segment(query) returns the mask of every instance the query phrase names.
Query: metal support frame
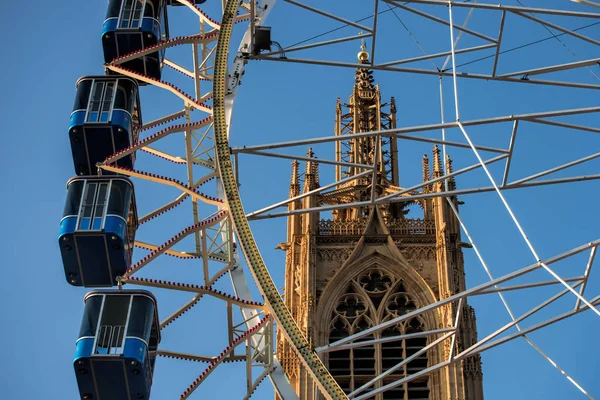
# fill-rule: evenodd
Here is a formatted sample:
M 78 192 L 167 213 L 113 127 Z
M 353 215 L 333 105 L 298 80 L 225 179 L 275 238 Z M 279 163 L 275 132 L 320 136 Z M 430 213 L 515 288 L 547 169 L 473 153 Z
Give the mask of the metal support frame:
M 455 54 L 480 51 L 490 48 L 495 48 L 493 67 L 490 74 L 485 74 L 466 72 L 460 72 L 459 78 L 507 81 L 517 83 L 524 83 L 561 86 L 579 88 L 600 89 L 600 85 L 593 84 L 539 79 L 520 79 L 524 75 L 534 75 L 586 67 L 597 63 L 599 59 L 592 59 L 497 75 L 497 69 L 501 55 L 500 48 L 504 32 L 506 28 L 505 23 L 507 13 L 531 20 L 544 26 L 550 27 L 575 38 L 599 46 L 600 42 L 574 31 L 549 22 L 537 17 L 533 14 L 583 18 L 600 20 L 600 13 L 567 11 L 563 10 L 515 6 L 484 4 L 476 2 L 448 2 L 444 0 L 412 0 L 400 2 L 399 0 L 381 0 L 390 5 L 445 26 L 450 26 L 451 22 L 410 6 L 417 4 L 424 4 L 447 7 L 451 6 L 469 9 L 469 15 L 463 26 L 452 24 L 453 29 L 488 42 L 487 44 L 464 49 L 454 49 Z M 291 62 L 357 68 L 359 64 L 304 58 L 286 58 L 272 57 L 281 53 L 304 50 L 355 39 L 359 36 L 352 36 L 319 43 L 299 46 L 294 46 L 278 51 L 249 57 L 253 59 L 257 59 L 284 62 Z M 470 15 L 475 9 L 482 9 L 501 13 L 497 37 L 490 37 L 465 27 Z M 391 62 L 377 63 L 372 58 L 370 67 L 375 70 L 384 70 L 417 74 L 426 74 L 448 76 L 454 75 L 445 69 L 448 59 L 440 70 L 430 70 L 415 68 L 399 68 L 394 66 L 433 58 L 449 54 L 449 52 L 440 53 Z M 375 1 L 375 12 L 373 16 L 373 25 L 369 28 L 330 13 L 318 10 L 294 0 L 284 0 L 288 3 L 341 22 L 346 26 L 357 28 L 368 33 L 372 40 L 371 52 L 375 54 L 376 48 L 378 7 L 379 0 Z M 584 1 L 585 4 L 596 6 L 598 4 Z
M 316 349 L 317 352 L 327 352 L 361 346 L 381 340 L 356 342 L 362 337 L 411 317 L 446 304 L 460 303 L 469 296 L 498 293 L 512 321 L 467 350 L 457 353 L 454 344 L 456 336 L 454 331 L 444 333 L 453 340 L 448 360 L 419 373 L 367 393 L 361 394 L 368 385 L 386 376 L 382 375 L 348 396 L 355 399 L 364 399 L 503 343 L 522 337 L 584 394 L 592 398 L 582 387 L 539 348 L 527 335 L 532 332 L 588 309 L 600 315 L 596 308 L 600 302 L 598 297 L 588 301 L 583 295 L 600 240 L 591 242 L 544 261 L 540 261 L 538 255 L 528 239 L 503 194 L 504 190 L 600 179 L 600 174 L 541 180 L 540 178 L 598 158 L 599 152 L 520 178 L 508 179 L 515 174 L 511 169 L 518 128 L 525 122 L 547 124 L 564 128 L 600 133 L 600 127 L 582 126 L 548 119 L 570 115 L 598 113 L 600 107 L 594 107 L 498 117 L 461 122 L 458 91 L 458 78 L 481 79 L 591 89 L 600 89 L 600 85 L 584 83 L 534 79 L 522 80 L 520 76 L 544 74 L 586 67 L 600 62 L 598 58 L 498 74 L 503 34 L 509 28 L 505 24 L 507 13 L 532 20 L 594 45 L 600 45 L 598 41 L 546 21 L 531 14 L 587 18 L 600 20 L 600 14 L 499 5 L 481 4 L 477 2 L 459 3 L 454 1 L 416 0 L 401 4 L 396 0 L 382 0 L 389 4 L 445 25 L 449 27 L 450 51 L 379 64 L 372 60 L 371 69 L 420 74 L 429 74 L 452 78 L 456 120 L 434 124 L 365 133 L 356 136 L 373 137 L 384 136 L 442 144 L 445 156 L 447 146 L 470 148 L 477 160 L 476 164 L 451 173 L 446 170 L 443 176 L 413 187 L 377 197 L 374 192 L 369 201 L 266 214 L 266 212 L 287 204 L 295 199 L 279 202 L 247 215 L 249 219 L 269 218 L 311 212 L 320 212 L 347 207 L 364 206 L 437 197 L 446 197 L 490 279 L 488 283 L 473 288 L 394 320 L 384 323 L 338 342 Z M 493 278 L 450 199 L 457 195 L 491 192 L 497 192 L 537 263 L 497 279 Z M 562 291 L 519 317 L 515 317 L 501 293 L 505 292 L 552 285 L 563 285 Z M 468 126 L 513 122 L 508 148 L 486 148 L 473 142 L 467 131 Z M 231 149 L 237 160 L 240 154 L 245 154 L 292 159 L 303 159 L 292 155 L 263 151 L 320 143 L 337 142 L 347 138 L 334 136 L 250 146 Z M 489 75 L 457 72 L 456 54 L 479 51 L 490 48 L 495 49 L 492 71 Z M 485 36 L 466 27 L 468 19 L 474 9 L 494 10 L 501 13 L 497 38 Z M 520 323 L 561 297 L 570 293 L 576 297 L 574 310 L 547 319 L 533 326 L 521 328 Z M 564 279 L 548 266 L 552 264 L 590 249 L 590 256 L 583 275 Z M 479 168 L 483 169 L 490 181 L 490 186 L 448 191 L 447 179 Z M 279 51 L 249 58 L 355 68 L 361 65 L 351 63 L 305 59 L 275 59 L 271 56 L 283 52 Z M 394 67 L 398 65 L 434 58 L 447 55 L 444 67 L 439 71 Z M 505 286 L 498 285 L 542 268 L 551 275 L 552 280 Z M 407 6 L 408 3 L 436 5 L 449 8 L 449 17 L 447 21 Z M 489 44 L 462 49 L 456 48 L 463 33 L 487 40 Z M 501 185 L 496 183 L 489 171 L 488 164 L 506 159 Z M 306 50 L 357 38 L 350 36 L 345 38 L 284 49 L 285 52 Z M 452 7 L 469 8 L 470 12 L 463 26 L 454 25 Z M 447 192 L 437 193 L 418 193 L 419 188 L 444 180 Z M 446 141 L 445 129 L 459 129 L 466 143 Z M 372 38 L 372 53 L 376 47 L 378 4 L 376 0 L 373 29 L 367 31 Z M 418 132 L 442 130 L 442 140 L 418 137 Z M 511 327 L 516 327 L 517 333 L 492 340 Z M 479 154 L 484 150 L 501 154 L 487 159 Z M 341 183 L 335 182 L 318 189 L 315 193 L 324 191 Z M 332 18 L 331 14 L 318 11 L 319 14 Z M 456 315 L 455 328 L 460 317 L 460 311 Z M 451 70 L 444 69 L 451 59 Z M 454 29 L 461 33 L 454 38 Z M 327 164 L 342 165 L 342 163 L 328 162 Z M 435 332 L 438 337 L 445 332 Z M 295 0 L 288 3 L 299 5 Z M 347 24 L 356 28 L 356 24 Z M 338 18 L 345 23 L 349 21 Z
M 485 283 L 433 303 L 399 317 L 390 320 L 355 334 L 346 337 L 328 345 L 315 349 L 316 352 L 328 351 L 347 343 L 353 342 L 361 338 L 396 325 L 401 322 L 429 311 L 431 311 L 466 297 L 482 293 L 485 290 L 538 270 L 542 267 L 542 262 L 535 263 Z M 599 246 L 600 244 L 600 239 L 582 245 L 568 251 L 547 259 L 543 263 L 546 265 L 551 265 L 572 256 Z
M 497 74 L 507 13 L 534 21 L 596 46 L 600 45 L 599 41 L 542 19 L 538 15 L 552 15 L 600 20 L 600 14 L 594 13 L 436 0 L 412 0 L 401 4 L 396 0 L 381 1 L 450 28 L 450 51 L 377 64 L 375 58 L 380 0 L 374 0 L 374 23 L 369 27 L 293 0 L 284 0 L 309 11 L 368 33 L 285 49 L 285 52 L 298 52 L 362 38 L 371 37 L 371 69 L 410 73 L 452 77 L 456 121 L 374 132 L 356 135 L 394 138 L 441 144 L 445 155 L 447 145 L 471 149 L 478 163 L 414 187 L 378 197 L 375 189 L 377 158 L 372 166 L 323 160 L 318 160 L 322 164 L 353 166 L 365 171 L 335 182 L 293 199 L 280 202 L 250 214 L 253 218 L 268 218 L 303 212 L 327 211 L 342 207 L 372 206 L 394 202 L 495 191 L 507 209 L 536 262 L 527 267 L 494 280 L 477 249 L 478 256 L 490 278 L 488 282 L 316 350 L 326 352 L 367 345 L 355 340 L 411 317 L 450 304 L 459 304 L 453 327 L 418 333 L 432 337 L 432 342 L 412 357 L 417 357 L 445 340 L 452 340 L 451 351 L 447 360 L 380 388 L 364 393 L 369 384 L 382 379 L 411 360 L 405 360 L 349 395 L 352 399 L 364 399 L 519 337 L 523 337 L 548 360 L 553 363 L 526 335 L 544 327 L 589 309 L 600 315 L 598 296 L 588 301 L 584 295 L 600 239 L 578 247 L 542 262 L 503 194 L 504 190 L 585 180 L 600 179 L 600 174 L 542 180 L 538 178 L 599 158 L 600 153 L 595 153 L 520 179 L 508 180 L 519 121 L 545 124 L 599 133 L 600 128 L 581 126 L 547 119 L 553 117 L 600 112 L 600 107 L 594 107 L 464 121 L 460 119 L 457 78 L 469 78 L 600 90 L 600 85 L 537 79 L 522 80 L 517 76 L 545 74 L 586 67 L 599 62 L 598 58 L 507 73 Z M 261 317 L 261 311 L 270 309 L 272 298 L 264 305 L 252 302 L 233 232 L 233 220 L 224 195 L 224 186 L 215 161 L 216 138 L 211 117 L 197 123 L 192 122 L 191 111 L 214 112 L 204 102 L 212 98 L 213 90 L 202 94 L 203 82 L 215 79 L 216 39 L 220 26 L 189 1 L 177 0 L 199 16 L 200 34 L 179 38 L 119 59 L 106 68 L 167 90 L 184 101 L 184 109 L 146 124 L 142 129 L 151 129 L 181 117 L 187 118 L 184 127 L 170 127 L 108 159 L 99 168 L 175 187 L 182 192 L 178 197 L 142 217 L 140 222 L 145 223 L 177 206 L 190 196 L 194 224 L 164 244 L 156 245 L 139 241 L 135 244 L 152 252 L 134 266 L 118 282 L 189 292 L 194 296 L 161 323 L 161 328 L 168 326 L 208 295 L 224 301 L 228 315 L 227 342 L 231 344 L 217 358 L 161 350 L 156 354 L 199 362 L 208 361 L 212 364 L 181 397 L 186 399 L 218 365 L 227 360 L 246 360 L 246 398 L 250 397 L 260 382 L 269 375 L 278 394 L 286 400 L 297 398 L 273 352 L 273 323 L 270 316 Z M 483 295 L 550 285 L 563 285 L 564 289 L 517 318 L 501 296 L 512 321 L 464 351 L 457 352 L 455 344 L 462 303 L 469 296 Z M 256 56 L 248 55 L 255 27 L 264 21 L 276 1 L 251 1 L 241 8 L 249 11 L 233 19 L 251 21 L 226 81 L 216 83 L 227 87 L 225 98 L 212 99 L 217 106 L 224 106 L 226 123 L 229 130 L 236 92 L 247 58 L 355 68 L 360 64 L 302 59 L 279 59 L 280 50 Z M 188 43 L 192 46 L 193 71 L 188 70 L 172 60 L 165 60 L 166 65 L 192 78 L 194 96 L 189 96 L 172 85 L 126 70 L 118 65 L 150 52 Z M 370 201 L 273 214 L 267 212 L 310 194 L 319 193 L 365 175 L 373 175 Z M 140 269 L 162 254 L 185 258 L 200 258 L 205 286 L 188 285 L 134 276 Z M 113 163 L 138 149 L 186 166 L 187 183 L 138 171 L 118 168 Z M 514 122 L 508 149 L 483 146 L 474 143 L 467 131 L 468 126 Z M 443 180 L 447 186 L 448 179 L 481 168 L 488 176 L 491 186 L 434 193 L 418 193 L 421 187 Z M 494 48 L 495 52 L 491 74 L 457 73 L 456 54 L 476 52 Z M 303 159 L 299 157 L 268 152 L 264 150 L 347 139 L 339 136 L 232 149 L 237 162 L 239 153 L 272 157 Z M 494 10 L 501 13 L 498 35 L 490 38 L 466 26 L 474 9 Z M 577 298 L 573 309 L 522 329 L 520 323 L 569 292 Z M 583 276 L 564 279 L 549 266 L 588 249 L 590 253 Z M 177 157 L 148 146 L 171 134 L 184 132 L 186 157 Z M 554 280 L 507 286 L 498 286 L 539 269 L 547 271 Z M 448 57 L 440 71 L 396 66 L 442 56 Z M 448 21 L 408 6 L 409 3 L 442 6 L 449 9 Z M 212 285 L 229 271 L 236 297 L 213 289 Z M 490 173 L 487 165 L 505 159 L 506 163 L 502 182 L 499 186 Z M 172 247 L 189 234 L 195 234 L 194 252 L 177 251 Z M 473 36 L 489 43 L 462 49 L 456 48 L 462 34 Z M 217 198 L 199 193 L 200 186 L 217 176 Z M 452 13 L 454 7 L 469 8 L 469 15 L 463 25 L 455 25 Z M 460 129 L 466 142 L 446 141 L 446 129 Z M 201 220 L 199 204 L 215 205 L 220 211 Z M 442 129 L 442 140 L 416 136 L 416 133 Z M 233 304 L 241 309 L 243 321 L 235 326 L 233 314 Z M 194 179 L 196 165 L 210 170 L 201 179 Z M 235 355 L 234 348 L 241 343 L 246 343 L 245 356 Z M 412 336 L 402 335 L 368 342 L 382 342 Z M 209 262 L 221 262 L 215 274 L 209 267 Z M 479 154 L 485 151 L 498 154 L 487 160 Z M 518 329 L 516 333 L 499 337 L 511 327 Z M 583 392 L 588 394 L 560 368 L 555 366 Z M 475 249 L 475 245 L 461 221 L 464 230 Z M 593 6 L 598 4 L 585 0 L 578 1 Z M 205 25 L 215 29 L 205 33 Z M 451 59 L 452 70 L 445 69 Z M 257 375 L 252 371 L 261 368 Z
M 562 123 L 548 119 L 563 116 L 592 114 L 600 112 L 600 107 L 585 108 L 558 110 L 554 111 L 505 116 L 454 122 L 446 122 L 355 134 L 354 137 L 393 137 L 400 139 L 433 143 L 462 148 L 473 148 L 478 151 L 496 152 L 501 155 L 472 165 L 412 187 L 390 194 L 383 195 L 372 202 L 376 204 L 385 204 L 395 202 L 402 202 L 441 196 L 445 197 L 495 191 L 495 186 L 479 187 L 436 193 L 421 194 L 414 192 L 425 186 L 478 169 L 495 162 L 506 159 L 506 163 L 502 183 L 497 189 L 502 190 L 509 190 L 539 186 L 600 179 L 599 175 L 582 175 L 564 178 L 542 180 L 538 178 L 599 158 L 600 153 L 595 153 L 552 168 L 548 168 L 535 174 L 508 182 L 510 167 L 515 146 L 516 135 L 520 122 L 547 123 L 569 129 L 577 129 L 595 132 L 600 128 L 588 127 Z M 451 142 L 444 139 L 435 139 L 416 136 L 417 133 L 456 128 L 504 123 L 513 122 L 509 145 L 507 149 L 497 148 L 470 143 Z M 307 157 L 263 151 L 270 150 L 297 147 L 345 140 L 345 136 L 327 136 L 307 139 L 232 148 L 232 153 L 236 155 L 244 154 L 302 160 Z M 281 217 L 297 214 L 368 205 L 361 202 L 349 203 L 337 206 L 326 206 L 266 214 L 264 213 L 293 201 L 288 199 L 247 214 L 249 219 L 257 219 Z M 319 160 L 321 164 L 347 165 L 347 163 L 325 160 Z M 336 184 L 329 184 L 315 190 L 315 193 L 325 191 Z M 373 166 L 353 165 L 364 168 L 373 168 Z
M 218 23 L 211 19 L 201 10 L 186 0 L 177 0 L 199 16 L 200 34 L 176 38 L 172 40 L 119 59 L 106 67 L 110 69 L 163 89 L 181 98 L 185 104 L 183 110 L 157 119 L 143 126 L 143 130 L 150 130 L 185 116 L 185 124 L 167 127 L 106 160 L 99 168 L 174 187 L 182 192 L 173 200 L 142 217 L 139 222 L 146 223 L 180 205 L 189 197 L 192 201 L 193 224 L 161 245 L 137 241 L 137 247 L 149 250 L 150 254 L 131 267 L 119 281 L 120 286 L 125 283 L 193 293 L 193 297 L 161 322 L 161 328 L 166 328 L 201 301 L 205 295 L 225 301 L 229 322 L 226 335 L 230 346 L 219 356 L 214 357 L 164 351 L 156 353 L 163 356 L 180 358 L 192 361 L 207 361 L 212 363 L 207 369 L 180 397 L 187 398 L 218 365 L 227 360 L 246 360 L 248 367 L 247 399 L 249 398 L 263 379 L 268 375 L 281 396 L 286 399 L 297 399 L 273 352 L 272 333 L 273 326 L 268 316 L 266 324 L 260 313 L 264 306 L 253 301 L 243 275 L 242 266 L 235 248 L 233 228 L 227 203 L 224 201 L 216 163 L 215 138 L 213 130 L 212 109 L 202 103 L 212 98 L 213 91 L 205 88 L 204 81 L 212 82 L 216 46 L 212 46 L 217 38 Z M 173 85 L 121 68 L 119 64 L 159 49 L 163 49 L 188 43 L 192 48 L 193 69 L 189 70 L 174 60 L 165 60 L 165 65 L 191 78 L 193 97 Z M 204 286 L 200 286 L 147 278 L 137 278 L 136 273 L 162 254 L 187 259 L 199 259 Z M 137 170 L 127 170 L 114 166 L 115 161 L 140 150 L 178 164 L 186 165 L 186 182 Z M 149 146 L 174 133 L 183 133 L 185 145 L 185 157 L 175 156 Z M 240 47 L 247 47 L 251 38 L 250 31 L 264 20 L 274 4 L 274 0 L 263 1 L 260 7 L 255 7 L 255 0 L 251 0 L 251 6 L 243 5 L 242 9 L 251 8 L 253 17 Z M 211 288 L 226 272 L 231 272 L 235 295 L 230 295 Z M 240 307 L 246 328 L 242 336 L 234 337 L 236 330 L 233 324 L 233 304 Z M 200 187 L 217 177 L 217 198 L 200 193 Z M 193 235 L 195 244 L 194 251 L 175 250 L 174 246 L 189 235 Z M 231 78 L 227 112 L 230 118 L 238 82 Z M 246 344 L 250 356 L 237 356 L 232 352 L 236 346 L 242 343 Z M 205 213 L 203 204 L 218 206 L 220 211 L 201 219 L 200 215 Z M 209 117 L 195 123 L 192 114 L 193 109 L 208 113 Z M 235 58 L 234 67 L 242 75 L 245 62 L 242 58 Z M 197 166 L 210 170 L 199 179 L 195 178 Z M 238 22 L 250 20 L 250 13 L 242 14 L 237 18 Z M 214 30 L 207 33 L 204 25 L 210 25 Z M 221 264 L 215 271 L 212 266 L 215 261 Z

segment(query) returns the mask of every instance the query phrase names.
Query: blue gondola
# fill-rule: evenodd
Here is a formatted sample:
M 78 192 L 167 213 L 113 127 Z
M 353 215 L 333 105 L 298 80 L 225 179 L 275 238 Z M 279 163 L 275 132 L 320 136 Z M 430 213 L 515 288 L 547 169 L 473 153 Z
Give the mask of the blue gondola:
M 80 78 L 77 83 L 76 99 L 70 121 L 69 133 L 75 169 L 77 175 L 91 175 L 97 172 L 96 163 L 104 161 L 107 157 L 137 141 L 142 122 L 138 86 L 136 81 L 130 78 L 119 76 L 91 76 Z M 116 164 L 123 167 L 132 168 L 135 160 L 135 153 L 118 160 Z
M 60 226 L 59 243 L 67 281 L 74 286 L 103 287 L 116 285 L 117 276 L 123 275 L 131 264 L 135 235 L 138 224 L 133 184 L 128 178 L 120 176 L 88 176 L 71 178 L 67 184 L 67 198 Z
M 123 290 L 121 291 L 93 291 L 84 296 L 85 308 L 74 359 L 74 367 L 81 399 L 90 400 L 120 400 L 149 399 L 153 375 L 157 347 L 160 342 L 160 333 L 156 299 L 150 292 L 139 290 Z
M 169 39 L 167 15 L 167 0 L 109 0 L 107 13 L 102 32 L 102 38 L 105 62 L 109 63 L 116 58 L 127 54 L 156 44 L 160 41 Z M 165 53 L 164 49 L 127 62 L 121 66 L 157 79 L 161 78 L 161 70 Z

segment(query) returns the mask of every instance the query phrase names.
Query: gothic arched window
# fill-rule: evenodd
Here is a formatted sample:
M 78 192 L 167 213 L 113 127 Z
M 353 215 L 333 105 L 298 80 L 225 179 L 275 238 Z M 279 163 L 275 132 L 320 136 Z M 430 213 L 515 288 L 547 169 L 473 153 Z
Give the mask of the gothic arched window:
M 418 308 L 410 294 L 406 292 L 403 282 L 392 277 L 378 269 L 371 269 L 352 280 L 344 292 L 336 301 L 330 321 L 329 332 L 329 344 L 378 324 L 413 311 Z M 427 344 L 427 337 L 420 337 L 374 344 L 329 353 L 329 369 L 342 388 L 349 393 L 368 383 L 376 376 L 388 370 L 419 351 Z M 429 400 L 428 377 L 424 376 L 387 391 L 374 398 L 377 400 Z M 409 320 L 403 321 L 397 325 L 363 338 L 360 341 L 410 334 L 426 330 L 424 321 L 419 316 Z M 427 368 L 427 353 L 425 352 L 396 370 L 392 374 L 370 386 L 370 389 L 377 388 Z

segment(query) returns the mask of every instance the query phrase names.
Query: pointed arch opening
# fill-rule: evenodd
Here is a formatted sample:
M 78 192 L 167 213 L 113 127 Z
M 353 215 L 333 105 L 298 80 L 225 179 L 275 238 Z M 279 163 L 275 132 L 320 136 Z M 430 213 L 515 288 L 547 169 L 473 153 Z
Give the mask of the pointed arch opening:
M 419 308 L 416 298 L 407 291 L 405 283 L 381 268 L 371 267 L 354 277 L 336 297 L 329 320 L 328 342 L 332 343 L 385 321 L 404 315 Z M 427 343 L 427 337 L 407 338 L 331 352 L 328 359 L 330 372 L 344 390 L 349 393 L 368 383 L 376 376 L 396 366 L 422 349 Z M 424 376 L 378 395 L 375 400 L 429 400 L 428 375 Z M 393 337 L 427 330 L 426 321 L 420 317 L 416 317 L 364 338 L 359 341 Z M 398 380 L 427 368 L 428 362 L 427 351 L 395 370 L 392 374 L 369 387 L 376 388 Z

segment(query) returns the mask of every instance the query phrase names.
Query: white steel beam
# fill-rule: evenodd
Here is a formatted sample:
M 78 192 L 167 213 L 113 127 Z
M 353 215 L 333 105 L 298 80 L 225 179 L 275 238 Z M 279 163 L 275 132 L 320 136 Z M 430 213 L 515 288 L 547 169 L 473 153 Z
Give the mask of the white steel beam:
M 444 52 L 436 53 L 405 59 L 389 62 L 378 64 L 375 65 L 378 67 L 384 67 L 405 64 L 413 62 L 426 60 L 444 56 L 447 56 L 451 54 L 450 50 Z M 456 54 L 460 54 L 478 51 L 497 47 L 497 45 L 493 43 L 461 49 L 456 51 Z
M 397 7 L 421 16 L 439 23 L 443 25 L 449 26 L 449 22 L 422 11 L 414 9 L 410 7 L 405 6 L 406 2 L 403 4 L 393 0 L 382 0 Z M 472 30 L 459 26 L 453 27 L 458 30 L 472 35 L 479 38 L 490 42 L 495 44 L 498 42 L 494 38 L 484 35 Z M 444 5 L 448 6 L 448 2 Z
M 372 36 L 372 34 L 369 33 L 365 34 L 360 34 L 352 36 L 336 39 L 306 45 L 300 46 L 289 47 L 281 50 L 272 51 L 265 53 L 261 53 L 259 57 L 268 57 L 274 55 L 278 55 L 296 51 L 299 51 L 323 46 L 351 41 L 368 37 Z
M 538 8 L 514 6 L 499 4 L 486 4 L 460 1 L 438 0 L 405 0 L 405 3 L 428 4 L 446 7 L 450 4 L 454 7 L 467 8 L 477 8 L 491 10 L 496 10 L 515 12 L 527 12 L 532 13 L 565 16 L 588 18 L 600 18 L 600 14 L 596 13 L 586 12 L 571 11 L 555 9 Z
M 457 300 L 480 292 L 487 289 L 537 270 L 542 268 L 542 262 L 537 262 L 528 266 L 490 281 L 466 290 L 418 309 L 399 317 L 397 317 L 362 331 L 316 349 L 317 353 L 323 351 L 340 346 L 347 343 L 353 342 L 363 337 L 396 325 L 401 322 L 453 302 Z M 553 257 L 546 259 L 544 265 L 551 265 L 569 257 L 600 245 L 600 239 L 593 241 L 577 247 Z
M 352 21 L 342 18 L 338 16 L 318 9 L 294 0 L 284 0 L 284 1 L 297 6 L 318 14 L 354 27 L 367 32 L 372 33 L 371 29 L 363 25 L 358 24 Z
M 514 149 L 515 141 L 518 127 L 519 123 L 519 120 L 515 120 L 513 124 L 509 146 L 509 156 L 506 163 L 501 187 L 502 185 L 503 189 L 506 186 L 509 174 L 510 167 L 512 160 L 512 156 Z
M 525 284 L 516 285 L 503 287 L 496 287 L 485 290 L 475 294 L 472 296 L 483 295 L 493 293 L 500 293 L 508 291 L 519 290 L 560 284 L 561 283 L 553 279 L 548 281 L 542 281 Z M 564 278 L 565 282 L 576 282 L 583 281 L 585 278 L 582 276 L 578 276 L 580 277 Z
M 583 283 L 580 288 L 580 292 L 579 293 L 583 296 L 588 282 L 589 276 L 595 257 L 597 249 L 596 247 L 595 247 L 591 249 L 590 254 L 586 268 L 584 274 L 584 279 Z M 576 300 L 575 309 L 579 308 L 581 303 L 579 298 L 577 299 Z
M 302 194 L 282 201 L 280 202 L 264 208 L 247 214 L 247 218 L 255 217 L 273 209 L 286 205 L 290 203 L 304 198 L 321 192 L 330 188 L 346 183 L 350 182 L 364 176 L 371 174 L 372 172 L 369 170 L 343 179 L 324 186 L 321 186 L 308 192 Z
M 438 329 L 413 333 L 382 337 L 378 339 L 369 340 L 351 343 L 347 344 L 334 348 L 321 348 L 317 349 L 320 354 L 336 351 L 345 350 L 353 348 L 358 348 L 371 345 L 372 344 L 388 343 L 389 342 L 409 339 L 423 337 L 427 337 L 433 335 L 443 334 L 451 332 L 455 332 L 455 328 L 441 328 L 443 329 Z
M 348 395 L 349 399 L 357 398 L 356 396 L 375 383 L 388 376 L 394 372 L 437 345 L 452 336 L 454 338 L 456 333 L 450 332 L 446 334 L 435 340 L 405 359 L 398 363 L 381 374 L 378 375 L 352 392 Z M 371 392 L 367 393 L 371 395 Z
M 502 14 L 499 31 L 497 40 L 496 49 L 494 57 L 494 61 L 491 75 L 492 77 L 496 77 L 497 66 L 498 64 L 501 46 L 503 34 L 506 15 L 506 11 L 503 11 Z
M 585 306 L 577 310 L 570 311 L 544 321 L 524 330 L 511 335 L 506 336 L 479 348 L 469 353 L 464 351 L 457 355 L 452 361 L 446 360 L 411 375 L 368 392 L 353 399 L 358 400 L 363 400 L 371 398 L 378 394 L 406 383 L 418 378 L 429 374 L 471 356 L 512 340 L 557 322 L 581 312 L 589 307 Z M 600 297 L 593 300 L 594 305 L 600 304 Z
M 598 3 L 596 3 L 590 0 L 570 0 L 573 2 L 582 4 L 594 7 L 596 7 L 600 8 L 600 4 Z
M 462 127 L 475 126 L 499 123 L 512 122 L 519 120 L 526 120 L 557 117 L 565 116 L 578 115 L 600 112 L 600 106 L 593 107 L 558 110 L 523 114 L 519 114 L 495 117 L 461 121 Z M 233 153 L 238 153 L 247 151 L 263 150 L 311 144 L 315 144 L 331 142 L 348 139 L 348 137 L 342 136 L 327 136 L 322 137 L 280 142 L 258 145 L 252 145 L 232 148 Z M 445 122 L 443 123 L 438 123 L 383 130 L 353 134 L 352 138 L 359 138 L 370 137 L 378 135 L 385 136 L 395 136 L 398 134 L 404 134 L 438 130 L 445 128 L 458 128 L 458 122 Z M 476 146 L 477 149 L 494 152 L 507 153 L 509 150 L 493 148 L 483 148 L 480 146 Z M 464 143 L 459 143 L 463 146 L 472 147 Z M 435 143 L 444 143 L 442 140 Z M 452 141 L 445 144 L 451 145 Z
M 460 78 L 475 79 L 489 81 L 500 81 L 516 83 L 576 88 L 591 89 L 600 90 L 600 85 L 596 84 L 580 83 L 575 82 L 535 79 L 531 79 L 525 80 L 520 78 L 508 77 L 501 78 L 486 74 L 468 72 L 460 73 Z M 249 56 L 248 59 L 264 60 L 291 63 L 295 63 L 313 65 L 319 65 L 348 68 L 354 69 L 364 67 L 363 65 L 356 63 L 295 58 L 284 58 L 253 56 Z M 452 76 L 452 73 L 447 71 L 430 70 L 415 68 L 381 67 L 377 65 L 369 66 L 370 69 L 394 72 L 399 72 L 439 76 Z

